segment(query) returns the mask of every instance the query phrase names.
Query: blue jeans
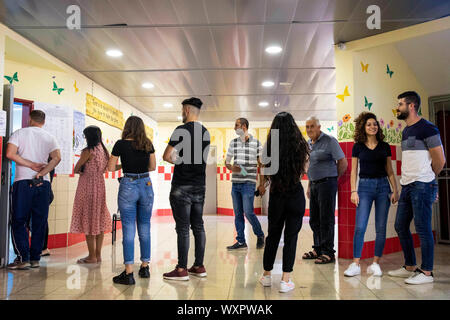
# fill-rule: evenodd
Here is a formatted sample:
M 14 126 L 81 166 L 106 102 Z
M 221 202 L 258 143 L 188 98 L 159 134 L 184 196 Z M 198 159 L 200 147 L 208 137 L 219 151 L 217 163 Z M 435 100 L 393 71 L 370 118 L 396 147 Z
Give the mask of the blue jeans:
M 245 226 L 244 214 L 247 219 L 250 223 L 253 229 L 253 231 L 257 237 L 265 237 L 263 232 L 259 221 L 254 212 L 254 195 L 256 187 L 256 184 L 252 183 L 232 183 L 232 194 L 233 205 L 235 216 L 235 225 L 237 233 L 236 240 L 240 243 L 246 243 L 244 232 Z
M 12 196 L 12 209 L 11 216 L 12 242 L 19 261 L 39 261 L 43 246 L 47 223 L 49 207 L 50 184 L 47 180 L 40 186 L 31 186 L 31 180 L 21 180 L 13 183 Z M 29 243 L 28 225 L 31 219 L 32 234 L 30 247 Z
M 140 260 L 143 262 L 150 262 L 151 239 L 150 232 L 150 219 L 151 219 L 154 195 L 150 177 L 145 178 L 135 179 L 127 177 L 123 177 L 120 184 L 118 196 L 118 205 L 120 212 L 122 225 L 123 243 L 123 248 L 124 264 L 134 264 L 134 242 L 137 224 L 137 227 L 140 245 L 140 251 L 141 255 Z
M 203 210 L 206 190 L 205 186 L 185 185 L 172 185 L 169 197 L 174 219 L 176 224 L 178 257 L 178 262 L 177 266 L 180 268 L 187 268 L 189 247 L 190 247 L 190 240 L 189 227 L 192 229 L 195 241 L 195 257 L 194 266 L 203 266 L 206 238 L 203 219 Z
M 421 247 L 422 261 L 421 269 L 425 271 L 433 271 L 434 249 L 434 239 L 432 231 L 432 205 L 436 197 L 438 187 L 436 180 L 426 183 L 417 181 L 401 187 L 402 189 L 398 206 L 395 224 L 395 229 L 399 237 L 404 255 L 406 266 L 416 266 L 416 261 L 413 240 L 410 230 L 410 224 L 413 218 L 416 230 L 419 235 Z
M 381 178 L 361 178 L 359 182 L 358 188 L 359 204 L 356 210 L 356 223 L 353 242 L 353 258 L 360 258 L 362 252 L 364 241 L 364 237 L 367 227 L 372 204 L 375 203 L 375 229 L 376 233 L 375 248 L 375 257 L 381 257 L 382 255 L 386 238 L 386 227 L 390 204 L 390 198 L 391 190 L 387 177 Z

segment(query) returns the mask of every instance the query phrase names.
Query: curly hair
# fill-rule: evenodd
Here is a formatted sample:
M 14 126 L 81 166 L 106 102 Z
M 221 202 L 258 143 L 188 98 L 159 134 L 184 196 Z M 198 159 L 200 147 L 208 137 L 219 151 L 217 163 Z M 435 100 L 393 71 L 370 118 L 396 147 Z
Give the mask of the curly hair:
M 130 116 L 127 120 L 124 127 L 122 134 L 122 139 L 129 139 L 133 140 L 132 144 L 135 149 L 147 152 L 149 152 L 153 149 L 153 145 L 150 139 L 147 137 L 144 124 L 141 118 L 136 116 Z
M 376 134 L 377 141 L 384 141 L 385 136 L 384 135 L 381 129 L 380 123 L 379 122 L 375 114 L 370 112 L 363 112 L 353 121 L 355 121 L 355 125 L 354 140 L 356 143 L 365 143 L 367 140 L 367 136 L 365 128 L 366 124 L 369 119 L 373 119 L 377 122 L 378 130 Z
M 271 182 L 271 192 L 288 192 L 299 183 L 302 176 L 305 172 L 305 166 L 310 153 L 308 144 L 299 129 L 292 115 L 286 112 L 280 112 L 275 117 L 271 125 L 266 144 L 267 152 L 270 153 L 272 142 L 271 132 L 274 128 L 279 130 L 279 171 L 274 175 L 265 176 Z

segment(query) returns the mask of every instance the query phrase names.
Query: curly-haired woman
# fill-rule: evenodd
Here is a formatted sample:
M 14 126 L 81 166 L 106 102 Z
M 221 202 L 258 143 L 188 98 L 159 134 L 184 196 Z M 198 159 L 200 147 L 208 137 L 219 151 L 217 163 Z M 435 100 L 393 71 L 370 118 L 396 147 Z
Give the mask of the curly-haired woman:
M 355 229 L 353 243 L 353 262 L 344 272 L 344 276 L 355 276 L 361 274 L 361 269 L 359 264 L 364 242 L 364 237 L 367 226 L 372 204 L 375 203 L 375 230 L 376 234 L 375 247 L 375 254 L 373 262 L 367 269 L 367 273 L 377 276 L 382 276 L 382 272 L 379 265 L 379 261 L 382 255 L 386 238 L 386 227 L 390 203 L 396 203 L 399 198 L 397 186 L 392 166 L 391 157 L 391 152 L 389 144 L 383 141 L 384 135 L 375 114 L 367 112 L 363 112 L 357 117 L 356 122 L 354 139 L 355 141 L 352 151 L 351 188 L 351 202 L 356 205 L 356 216 Z M 358 167 L 358 159 L 360 168 L 358 189 L 356 191 L 356 186 Z M 391 192 L 389 181 L 392 187 L 393 192 Z
M 293 290 L 295 286 L 290 277 L 295 260 L 298 235 L 301 228 L 305 209 L 305 199 L 304 192 L 301 182 L 301 178 L 305 172 L 305 166 L 309 156 L 309 147 L 291 114 L 286 112 L 280 112 L 274 117 L 265 147 L 267 151 L 263 152 L 263 163 L 267 162 L 264 156 L 278 157 L 278 169 L 270 173 L 264 168 L 264 180 L 270 181 L 270 192 L 268 214 L 268 233 L 263 258 L 264 272 L 259 282 L 264 286 L 271 286 L 271 272 L 276 256 L 282 232 L 284 227 L 284 241 L 282 269 L 283 273 L 280 285 L 280 292 L 287 292 Z M 273 158 L 269 165 L 271 170 L 277 167 Z M 269 153 L 273 150 L 278 151 L 278 155 Z M 278 129 L 278 140 L 275 134 Z

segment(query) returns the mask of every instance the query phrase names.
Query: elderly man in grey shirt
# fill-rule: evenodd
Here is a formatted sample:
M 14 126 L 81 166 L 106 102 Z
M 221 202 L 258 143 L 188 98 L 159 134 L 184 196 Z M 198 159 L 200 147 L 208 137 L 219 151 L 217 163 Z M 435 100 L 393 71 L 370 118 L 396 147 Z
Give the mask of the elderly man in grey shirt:
M 334 138 L 322 132 L 319 120 L 314 117 L 309 117 L 306 122 L 306 129 L 311 149 L 309 169 L 307 173 L 309 180 L 307 195 L 310 200 L 310 225 L 313 232 L 313 237 L 314 241 L 313 250 L 304 254 L 302 259 L 316 259 L 315 264 L 327 264 L 335 261 L 334 238 L 336 196 L 337 188 L 337 180 L 347 169 L 347 161 L 338 141 Z

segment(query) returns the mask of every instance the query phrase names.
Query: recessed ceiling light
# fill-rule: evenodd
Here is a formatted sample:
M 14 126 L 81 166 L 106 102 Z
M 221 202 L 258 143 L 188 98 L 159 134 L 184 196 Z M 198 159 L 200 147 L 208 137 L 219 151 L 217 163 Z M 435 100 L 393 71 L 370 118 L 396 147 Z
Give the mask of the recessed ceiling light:
M 142 87 L 148 89 L 155 87 L 154 86 L 152 83 L 148 82 L 144 83 L 143 82 Z
M 270 46 L 266 48 L 265 51 L 270 54 L 277 54 L 281 52 L 282 50 L 283 49 L 279 46 Z
M 280 82 L 279 85 L 282 86 L 288 86 L 292 85 L 292 83 L 286 82 Z
M 262 84 L 263 87 L 270 87 L 274 86 L 274 82 L 272 81 L 264 81 Z
M 270 104 L 266 101 L 261 101 L 259 104 L 260 107 L 266 107 Z
M 162 105 L 166 108 L 170 108 L 173 107 L 173 104 L 169 103 L 165 103 Z
M 115 49 L 111 49 L 111 50 L 106 51 L 106 54 L 111 57 L 120 57 L 124 54 L 119 50 Z

